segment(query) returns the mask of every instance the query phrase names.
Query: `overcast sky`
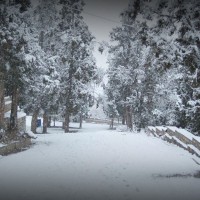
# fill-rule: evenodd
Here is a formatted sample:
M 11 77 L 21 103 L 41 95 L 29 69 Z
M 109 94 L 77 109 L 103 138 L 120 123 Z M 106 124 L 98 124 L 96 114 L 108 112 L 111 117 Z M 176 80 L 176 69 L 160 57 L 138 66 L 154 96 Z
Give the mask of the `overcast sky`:
M 85 0 L 86 5 L 84 10 L 85 12 L 93 14 L 100 17 L 97 17 L 83 13 L 83 14 L 85 21 L 89 27 L 90 30 L 95 37 L 98 42 L 104 40 L 109 41 L 109 33 L 112 29 L 113 28 L 121 24 L 115 23 L 116 22 L 120 22 L 120 20 L 119 16 L 122 11 L 126 8 L 127 8 L 129 0 Z M 103 68 L 107 66 L 106 61 L 106 56 L 105 54 L 101 55 L 100 53 L 96 52 L 94 54 L 96 58 L 98 67 L 103 67 Z M 102 19 L 103 18 L 109 19 L 112 21 L 106 21 L 108 20 Z
M 128 3 L 129 0 L 85 0 L 86 5 L 85 6 L 85 10 L 83 11 L 99 16 L 103 18 L 107 18 L 117 22 L 120 22 L 119 14 L 127 7 Z M 108 40 L 109 33 L 112 29 L 114 27 L 119 24 L 108 21 L 94 16 L 88 15 L 84 13 L 84 17 L 86 22 L 89 26 L 90 29 L 93 33 L 96 36 L 97 40 Z

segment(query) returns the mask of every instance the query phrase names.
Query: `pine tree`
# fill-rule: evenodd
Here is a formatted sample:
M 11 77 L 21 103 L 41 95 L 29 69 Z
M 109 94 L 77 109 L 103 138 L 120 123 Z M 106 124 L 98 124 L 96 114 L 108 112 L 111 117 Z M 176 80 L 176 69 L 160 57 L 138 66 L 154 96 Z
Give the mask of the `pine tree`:
M 2 23 L 3 21 L 1 32 L 1 36 L 3 40 L 1 49 L 3 54 L 2 62 L 2 66 L 4 69 L 6 82 L 5 83 L 6 91 L 8 95 L 11 95 L 12 99 L 11 110 L 9 130 L 11 136 L 15 136 L 18 129 L 17 124 L 17 110 L 19 98 L 20 91 L 23 87 L 23 83 L 24 73 L 26 70 L 26 66 L 24 60 L 25 53 L 24 51 L 24 47 L 26 43 L 23 37 L 23 35 L 25 28 L 25 24 L 21 23 L 25 13 L 20 14 L 18 7 L 14 4 L 10 5 L 8 1 L 5 1 L 5 5 L 1 7 L 1 13 L 3 9 L 4 16 L 1 17 Z
M 80 98 L 85 99 L 87 85 L 91 80 L 95 78 L 96 68 L 94 60 L 91 53 L 91 44 L 93 37 L 89 31 L 87 25 L 83 22 L 83 18 L 80 14 L 83 7 L 83 1 L 61 1 L 62 8 L 61 13 L 61 23 L 59 24 L 59 28 L 60 32 L 64 32 L 61 37 L 61 41 L 63 45 L 59 52 L 60 58 L 60 67 L 59 72 L 61 79 L 61 99 L 60 101 L 64 111 L 65 122 L 64 124 L 65 132 L 69 132 L 69 120 L 71 115 L 78 107 L 83 108 L 78 102 Z
M 56 105 L 58 104 L 59 88 L 58 90 L 59 80 L 58 74 L 56 70 L 58 56 L 57 58 L 54 47 L 56 40 L 56 26 L 59 21 L 59 9 L 55 9 L 58 2 L 46 0 L 32 8 L 31 19 L 40 19 L 36 22 L 32 21 L 29 22 L 29 27 L 31 31 L 29 37 L 29 44 L 26 49 L 29 51 L 33 58 L 33 59 L 28 60 L 28 64 L 32 67 L 32 71 L 28 77 L 26 90 L 24 90 L 23 99 L 23 106 L 27 112 L 32 113 L 32 118 L 31 129 L 35 134 L 37 125 L 37 118 L 41 111 L 45 112 L 44 113 L 44 121 L 47 121 L 47 114 L 51 113 L 52 108 L 55 112 Z M 43 132 L 46 133 L 47 131 L 47 123 L 44 123 L 43 128 Z
M 107 86 L 108 93 L 111 92 L 112 96 L 111 100 L 114 99 L 116 103 L 118 112 L 121 116 L 121 117 L 126 119 L 127 126 L 131 131 L 133 128 L 133 121 L 138 128 L 144 127 L 144 120 L 142 119 L 145 114 L 144 107 L 144 85 L 143 81 L 146 80 L 145 75 L 145 67 L 147 62 L 149 62 L 145 56 L 142 55 L 149 53 L 145 53 L 147 43 L 146 39 L 146 33 L 145 31 L 146 27 L 145 23 L 138 24 L 135 20 L 138 12 L 136 11 L 140 8 L 139 1 L 134 2 L 129 4 L 129 8 L 122 13 L 122 27 L 118 27 L 114 29 L 111 33 L 111 40 L 117 42 L 117 44 L 110 48 L 110 53 L 113 55 L 110 60 L 110 67 L 108 72 L 108 76 L 109 80 Z

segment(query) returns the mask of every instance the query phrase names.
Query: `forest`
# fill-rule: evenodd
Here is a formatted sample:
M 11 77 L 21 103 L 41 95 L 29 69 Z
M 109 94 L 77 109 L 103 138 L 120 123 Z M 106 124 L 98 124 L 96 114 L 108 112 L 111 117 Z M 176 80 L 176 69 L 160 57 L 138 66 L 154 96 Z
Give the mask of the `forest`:
M 101 99 L 105 113 L 112 121 L 117 117 L 131 130 L 135 127 L 139 130 L 150 125 L 171 125 L 187 129 L 195 134 L 200 134 L 200 9 L 200 4 L 198 0 L 187 1 L 183 0 L 168 1 L 164 0 L 149 1 L 145 0 L 131 0 L 124 11 L 120 14 L 121 23 L 110 32 L 110 43 L 106 45 L 102 42 L 101 52 L 106 48 L 109 53 L 108 60 L 109 67 L 106 73 L 108 80 L 104 87 L 104 94 Z M 7 131 L 12 135 L 17 133 L 17 111 L 19 106 L 28 114 L 32 114 L 32 124 L 31 129 L 35 134 L 38 115 L 42 113 L 44 121 L 43 132 L 47 131 L 48 117 L 51 113 L 64 117 L 64 131 L 69 132 L 70 115 L 78 115 L 81 119 L 87 116 L 89 107 L 94 104 L 93 94 L 91 85 L 101 83 L 101 78 L 93 55 L 95 39 L 84 20 L 82 13 L 85 3 L 81 0 L 37 0 L 0 0 L 0 7 L 0 112 L 3 105 L 4 96 L 11 96 L 12 101 L 9 127 Z M 3 120 L 0 119 L 0 128 L 4 127 Z
M 200 43 L 200 5 L 199 1 L 192 1 L 180 0 L 170 1 L 160 0 L 154 1 L 136 0 L 130 2 L 128 9 L 121 13 L 122 25 L 115 28 L 110 34 L 111 40 L 116 43 L 109 48 L 110 53 L 108 75 L 108 83 L 105 90 L 107 97 L 107 110 L 113 116 L 120 115 L 131 130 L 133 128 L 133 124 L 140 129 L 150 125 L 171 125 L 187 129 L 196 134 L 200 134 Z

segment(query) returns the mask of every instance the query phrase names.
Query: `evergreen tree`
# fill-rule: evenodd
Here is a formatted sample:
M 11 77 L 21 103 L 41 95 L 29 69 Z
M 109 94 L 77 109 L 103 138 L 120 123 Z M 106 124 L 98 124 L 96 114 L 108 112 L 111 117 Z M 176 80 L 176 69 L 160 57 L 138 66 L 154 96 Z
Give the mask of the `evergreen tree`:
M 148 20 L 149 28 L 148 34 L 154 42 L 157 53 L 157 57 L 156 59 L 157 65 L 160 69 L 160 76 L 164 78 L 164 79 L 160 78 L 162 85 L 162 81 L 165 81 L 165 75 L 172 78 L 167 80 L 173 83 L 173 87 L 165 88 L 170 102 L 177 101 L 171 104 L 170 109 L 174 116 L 173 119 L 173 123 L 167 112 L 165 118 L 167 119 L 166 124 L 172 123 L 174 125 L 180 126 L 184 128 L 188 128 L 194 132 L 198 132 L 199 128 L 197 124 L 199 124 L 199 118 L 197 113 L 199 112 L 199 97 L 198 93 L 199 83 L 198 79 L 199 63 L 199 1 L 194 1 L 190 2 L 186 1 L 169 1 L 159 0 L 155 5 L 151 2 L 141 1 L 141 12 L 147 22 Z M 168 105 L 164 106 L 169 109 Z M 169 98 L 173 95 L 173 99 Z M 165 85 L 171 85 L 169 83 Z
M 61 91 L 61 99 L 60 101 L 64 111 L 65 122 L 64 124 L 65 132 L 69 132 L 69 123 L 70 115 L 75 112 L 77 106 L 81 108 L 83 107 L 78 102 L 80 98 L 85 99 L 86 91 L 87 86 L 90 81 L 95 78 L 96 70 L 95 63 L 91 51 L 92 51 L 91 44 L 93 37 L 89 31 L 87 25 L 83 22 L 83 18 L 80 14 L 84 4 L 82 1 L 76 0 L 78 1 L 60 1 L 62 6 L 61 15 L 61 22 L 58 27 L 60 31 L 65 33 L 61 36 L 62 48 L 58 47 L 59 48 L 60 62 L 60 67 L 59 72 L 61 79 L 60 89 Z
M 109 81 L 113 80 L 114 76 L 116 78 L 115 82 L 126 79 L 129 83 L 134 82 L 132 86 L 127 87 L 123 82 L 121 89 L 119 86 L 114 87 L 115 91 L 120 91 L 121 95 L 124 88 L 127 92 L 125 96 L 128 97 L 129 101 L 133 105 L 131 111 L 134 117 L 134 120 L 138 127 L 143 127 L 149 124 L 155 124 L 176 125 L 188 128 L 194 132 L 199 132 L 199 116 L 198 118 L 199 108 L 199 17 L 199 1 L 194 1 L 190 2 L 186 1 L 171 1 L 159 0 L 155 1 L 137 0 L 130 1 L 128 9 L 122 13 L 122 22 L 127 25 L 124 29 L 116 28 L 111 34 L 112 38 L 119 43 L 110 51 L 115 55 L 110 66 L 114 65 L 124 76 L 120 77 L 114 73 L 111 72 L 114 68 L 114 66 L 108 71 L 113 75 L 109 76 Z M 124 68 L 125 64 L 121 64 L 124 59 L 127 67 L 132 65 L 132 69 L 128 67 L 128 76 Z M 121 44 L 121 54 L 117 53 L 119 45 Z M 137 31 L 129 30 L 132 24 Z M 146 59 L 141 55 L 146 55 L 152 59 Z M 149 49 L 149 53 L 145 53 L 146 51 L 145 47 Z M 133 75 L 129 80 L 129 74 Z M 107 87 L 111 87 L 110 81 Z M 122 35 L 127 33 L 128 37 Z M 121 60 L 116 58 L 121 56 Z M 150 121 L 149 116 L 152 116 Z
M 146 35 L 145 31 L 146 27 L 145 23 L 138 24 L 135 20 L 137 14 L 137 10 L 139 5 L 137 0 L 137 2 L 130 4 L 127 10 L 122 13 L 122 27 L 118 27 L 114 29 L 111 33 L 111 40 L 118 43 L 109 49 L 112 56 L 109 63 L 110 65 L 108 75 L 109 80 L 107 86 L 108 94 L 111 93 L 111 99 L 110 100 L 114 99 L 116 103 L 118 112 L 122 117 L 126 119 L 127 126 L 131 131 L 133 128 L 133 120 L 135 125 L 139 128 L 144 127 L 148 122 L 144 123 L 145 119 L 145 98 L 145 94 L 144 81 L 148 81 L 148 74 L 144 74 L 147 70 L 145 66 L 148 66 L 150 61 L 147 58 L 151 52 L 146 48 L 147 42 L 145 39 Z
M 1 48 L 3 56 L 2 61 L 2 67 L 5 74 L 6 80 L 5 85 L 6 83 L 6 93 L 12 97 L 10 121 L 9 129 L 12 134 L 10 135 L 15 136 L 18 129 L 17 124 L 17 110 L 20 92 L 24 85 L 24 81 L 25 75 L 28 69 L 25 63 L 25 54 L 24 47 L 26 43 L 23 37 L 25 33 L 26 29 L 26 23 L 22 23 L 23 19 L 26 14 L 19 12 L 19 8 L 16 4 L 12 4 L 11 5 L 9 1 L 5 1 L 5 5 L 1 5 L 1 12 L 3 11 L 4 14 L 1 19 L 3 23 L 1 29 L 1 37 L 2 39 Z

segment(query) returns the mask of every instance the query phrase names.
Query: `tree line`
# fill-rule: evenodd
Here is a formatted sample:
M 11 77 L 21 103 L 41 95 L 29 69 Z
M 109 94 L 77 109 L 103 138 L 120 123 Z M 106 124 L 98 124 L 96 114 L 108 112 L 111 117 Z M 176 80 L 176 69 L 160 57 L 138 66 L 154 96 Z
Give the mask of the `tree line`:
M 83 115 L 87 113 L 88 106 L 91 98 L 90 84 L 98 79 L 98 75 L 95 60 L 92 54 L 94 37 L 89 30 L 81 15 L 84 5 L 83 0 L 54 0 L 56 1 L 46 0 L 39 1 L 31 0 L 1 0 L 0 5 L 0 72 L 5 95 L 11 96 L 12 100 L 10 120 L 8 132 L 12 135 L 17 133 L 18 129 L 17 124 L 17 112 L 18 106 L 24 109 L 26 113 L 32 113 L 32 120 L 31 129 L 35 134 L 38 115 L 42 110 L 43 116 L 43 133 L 47 131 L 48 116 L 53 113 L 60 114 L 64 119 L 64 128 L 65 132 L 69 132 L 69 119 L 72 114 L 78 114 L 81 120 Z
M 111 118 L 118 117 L 122 117 L 122 123 L 126 123 L 129 129 L 133 129 L 133 125 L 139 129 L 151 125 L 174 125 L 179 127 L 186 128 L 196 134 L 200 134 L 200 36 L 200 5 L 199 1 L 176 0 L 172 1 L 160 0 L 151 1 L 141 0 L 131 0 L 126 10 L 121 13 L 121 25 L 114 28 L 110 34 L 110 38 L 113 43 L 109 48 L 109 54 L 108 82 L 105 88 L 105 110 Z

